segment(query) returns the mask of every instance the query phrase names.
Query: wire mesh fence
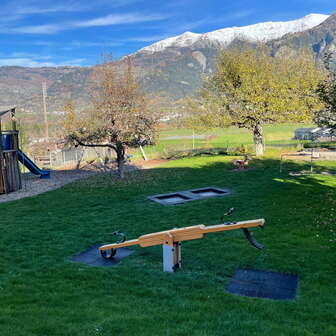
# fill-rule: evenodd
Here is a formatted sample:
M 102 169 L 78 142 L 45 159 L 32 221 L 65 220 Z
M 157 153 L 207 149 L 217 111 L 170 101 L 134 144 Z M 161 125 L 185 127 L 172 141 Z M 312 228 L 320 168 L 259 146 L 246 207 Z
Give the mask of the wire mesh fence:
M 90 161 L 97 161 L 104 162 L 109 161 L 114 159 L 114 156 L 112 152 L 109 148 L 89 148 L 79 147 L 77 148 L 71 148 L 60 150 L 54 151 L 50 151 L 48 155 L 34 155 L 33 160 L 35 163 L 43 168 L 51 168 L 53 169 L 58 168 L 69 167 L 73 168 L 77 166 L 79 168 L 81 164 Z

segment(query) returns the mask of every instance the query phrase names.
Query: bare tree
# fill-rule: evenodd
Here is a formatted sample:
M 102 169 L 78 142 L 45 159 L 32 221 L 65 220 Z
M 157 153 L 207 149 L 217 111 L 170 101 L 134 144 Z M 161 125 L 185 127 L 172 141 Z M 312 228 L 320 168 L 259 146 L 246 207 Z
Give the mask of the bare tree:
M 96 67 L 93 73 L 92 80 L 93 84 L 91 92 L 91 106 L 84 112 L 78 115 L 74 113 L 73 108 L 67 108 L 68 112 L 65 121 L 66 137 L 69 142 L 77 146 L 98 147 L 108 147 L 115 151 L 119 177 L 124 178 L 124 166 L 126 159 L 126 153 L 127 147 L 135 148 L 140 146 L 149 145 L 154 143 L 159 116 L 153 109 L 150 98 L 140 89 L 138 82 L 135 77 L 130 58 L 126 58 L 118 63 L 108 59 Z

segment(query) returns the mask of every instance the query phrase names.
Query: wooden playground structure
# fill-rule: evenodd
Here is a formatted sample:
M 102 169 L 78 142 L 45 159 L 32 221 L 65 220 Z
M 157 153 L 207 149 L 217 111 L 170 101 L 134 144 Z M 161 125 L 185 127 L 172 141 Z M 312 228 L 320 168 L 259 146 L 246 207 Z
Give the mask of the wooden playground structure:
M 19 162 L 29 170 L 32 174 L 37 175 L 42 179 L 50 179 L 50 171 L 41 169 L 24 153 L 20 150 L 19 141 L 19 132 L 17 128 L 17 120 L 15 115 L 16 111 L 15 107 L 0 112 L 0 194 L 7 194 L 22 189 L 22 177 L 20 169 Z
M 265 223 L 265 219 L 247 220 L 246 221 L 225 223 L 211 226 L 199 225 L 181 228 L 176 228 L 171 230 L 142 235 L 137 239 L 125 241 L 125 235 L 119 232 L 115 232 L 112 234 L 121 236 L 122 240 L 116 243 L 105 245 L 100 247 L 99 250 L 103 258 L 108 259 L 112 259 L 116 254 L 119 248 L 127 247 L 137 245 L 144 247 L 159 245 L 163 245 L 163 272 L 173 272 L 180 268 L 181 268 L 181 242 L 184 241 L 199 239 L 203 238 L 205 234 L 232 230 L 243 229 L 245 235 L 249 242 L 255 247 L 259 249 L 264 247 L 254 239 L 251 232 L 248 231 L 248 228 L 257 227 L 263 227 Z M 233 208 L 229 210 L 232 212 Z
M 22 188 L 22 182 L 21 173 L 19 165 L 19 155 L 18 157 L 19 145 L 18 134 L 15 115 L 15 108 L 11 108 L 0 112 L 0 194 L 5 193 L 9 193 L 18 190 Z M 3 120 L 5 117 L 9 117 L 8 123 L 4 124 Z M 4 127 L 11 128 L 9 129 L 4 129 Z

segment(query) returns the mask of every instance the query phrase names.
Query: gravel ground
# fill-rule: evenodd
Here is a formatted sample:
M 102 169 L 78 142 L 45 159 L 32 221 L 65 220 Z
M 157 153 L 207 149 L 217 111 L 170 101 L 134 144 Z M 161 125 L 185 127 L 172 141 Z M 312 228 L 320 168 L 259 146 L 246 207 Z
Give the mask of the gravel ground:
M 61 170 L 57 171 L 51 171 L 51 179 L 41 179 L 37 176 L 30 173 L 26 173 L 22 175 L 22 189 L 12 193 L 8 194 L 4 194 L 0 195 L 0 203 L 16 200 L 23 198 L 32 196 L 62 187 L 66 184 L 70 183 L 79 179 L 87 178 L 88 177 L 96 174 L 99 172 L 92 170 Z
M 37 176 L 30 173 L 26 173 L 22 175 L 22 189 L 8 194 L 0 194 L 0 203 L 2 203 L 17 200 L 27 197 L 35 196 L 36 195 L 59 188 L 69 183 L 92 176 L 96 174 L 102 173 L 108 170 L 95 165 L 89 165 L 80 169 L 58 170 L 51 171 L 51 179 L 41 179 Z M 131 165 L 125 167 L 128 171 L 136 169 L 144 169 L 153 168 L 167 161 L 165 160 L 151 160 L 145 162 L 143 161 L 135 162 Z

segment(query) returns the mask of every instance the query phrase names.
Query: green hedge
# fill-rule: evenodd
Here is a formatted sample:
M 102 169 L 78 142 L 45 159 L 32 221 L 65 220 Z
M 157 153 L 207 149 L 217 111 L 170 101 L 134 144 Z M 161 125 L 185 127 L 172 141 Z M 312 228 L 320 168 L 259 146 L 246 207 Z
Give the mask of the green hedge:
M 304 144 L 304 148 L 323 148 L 332 149 L 336 149 L 336 141 L 331 141 L 333 142 L 316 142 L 306 143 Z
M 221 155 L 238 156 L 242 156 L 245 151 L 248 152 L 246 148 L 243 152 L 241 147 L 237 148 L 213 148 L 188 150 L 176 151 L 168 151 L 164 153 L 160 156 L 164 159 L 178 159 L 190 157 L 205 156 Z

